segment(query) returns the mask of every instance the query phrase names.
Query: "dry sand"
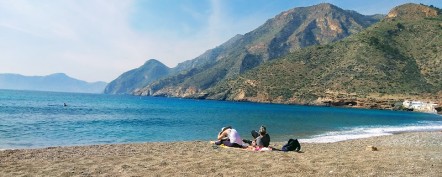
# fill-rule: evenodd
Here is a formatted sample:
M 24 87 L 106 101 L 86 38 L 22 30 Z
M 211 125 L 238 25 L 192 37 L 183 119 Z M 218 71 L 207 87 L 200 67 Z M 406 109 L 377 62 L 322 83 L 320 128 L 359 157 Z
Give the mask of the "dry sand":
M 231 148 L 227 149 L 212 145 L 208 142 L 189 142 L 99 145 L 75 147 L 52 147 L 43 149 L 9 150 L 0 151 L 0 176 L 153 176 L 442 176 L 442 132 L 419 132 L 417 133 L 406 133 L 389 136 L 377 137 L 333 143 L 319 144 L 313 144 L 301 143 L 303 153 L 274 151 L 270 152 L 254 152 Z M 282 147 L 283 142 L 270 144 L 278 148 Z M 367 146 L 375 146 L 379 151 L 373 151 Z

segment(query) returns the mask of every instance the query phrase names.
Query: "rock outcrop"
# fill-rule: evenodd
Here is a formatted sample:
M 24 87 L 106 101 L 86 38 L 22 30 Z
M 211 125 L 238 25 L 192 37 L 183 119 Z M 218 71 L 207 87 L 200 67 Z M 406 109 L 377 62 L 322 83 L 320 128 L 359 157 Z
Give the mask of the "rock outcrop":
M 406 4 L 396 7 L 389 12 L 386 17 L 385 20 L 412 20 L 421 19 L 425 17 L 435 17 L 439 15 L 439 10 L 428 6 L 409 3 L 410 4 Z

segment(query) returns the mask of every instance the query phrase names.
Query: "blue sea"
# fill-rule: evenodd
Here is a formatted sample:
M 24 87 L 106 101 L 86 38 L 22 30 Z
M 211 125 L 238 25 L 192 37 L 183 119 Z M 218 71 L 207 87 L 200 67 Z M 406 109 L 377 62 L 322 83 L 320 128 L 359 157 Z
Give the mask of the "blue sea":
M 397 132 L 442 130 L 442 116 L 433 114 L 379 110 L 373 110 L 327 107 L 251 103 L 245 102 L 234 102 L 169 98 L 95 94 L 66 93 L 31 91 L 0 90 L 0 149 L 37 148 L 60 146 L 154 142 L 191 141 L 198 140 L 205 141 L 214 140 L 222 127 L 230 125 L 237 129 L 243 139 L 251 139 L 250 131 L 264 124 L 271 137 L 272 141 L 286 141 L 290 138 L 296 138 L 303 142 L 332 142 L 376 136 L 389 135 Z

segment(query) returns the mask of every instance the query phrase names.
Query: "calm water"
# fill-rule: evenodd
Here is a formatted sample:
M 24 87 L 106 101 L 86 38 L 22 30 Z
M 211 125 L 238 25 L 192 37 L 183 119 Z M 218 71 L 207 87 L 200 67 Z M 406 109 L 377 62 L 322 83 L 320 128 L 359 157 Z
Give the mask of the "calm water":
M 248 103 L 149 97 L 110 95 L 22 91 L 0 90 L 0 149 L 21 148 L 36 148 L 40 147 L 143 142 L 158 142 L 200 140 L 206 141 L 215 139 L 222 126 L 231 125 L 237 129 L 243 138 L 250 139 L 250 130 L 258 129 L 260 125 L 266 125 L 273 141 L 285 141 L 290 138 L 297 138 L 304 142 L 332 142 L 350 139 L 391 134 L 395 132 L 429 130 L 442 130 L 442 116 L 418 113 L 321 107 Z M 63 103 L 69 105 L 64 108 Z

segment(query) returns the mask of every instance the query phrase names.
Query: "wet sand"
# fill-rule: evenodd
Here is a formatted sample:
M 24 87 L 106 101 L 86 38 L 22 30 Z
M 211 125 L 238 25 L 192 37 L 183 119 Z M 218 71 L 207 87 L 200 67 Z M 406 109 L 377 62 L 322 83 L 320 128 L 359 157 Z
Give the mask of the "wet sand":
M 388 136 L 376 137 L 332 143 L 319 144 L 311 143 L 301 143 L 303 153 L 274 151 L 266 152 L 256 152 L 233 148 L 222 148 L 203 141 L 189 142 L 155 143 L 104 145 L 65 147 L 53 147 L 41 149 L 6 150 L 0 151 L 0 176 L 153 176 L 442 176 L 442 132 L 437 132 L 423 132 L 405 133 Z M 270 144 L 276 148 L 280 148 L 284 142 Z M 369 146 L 377 147 L 377 151 L 373 151 Z

